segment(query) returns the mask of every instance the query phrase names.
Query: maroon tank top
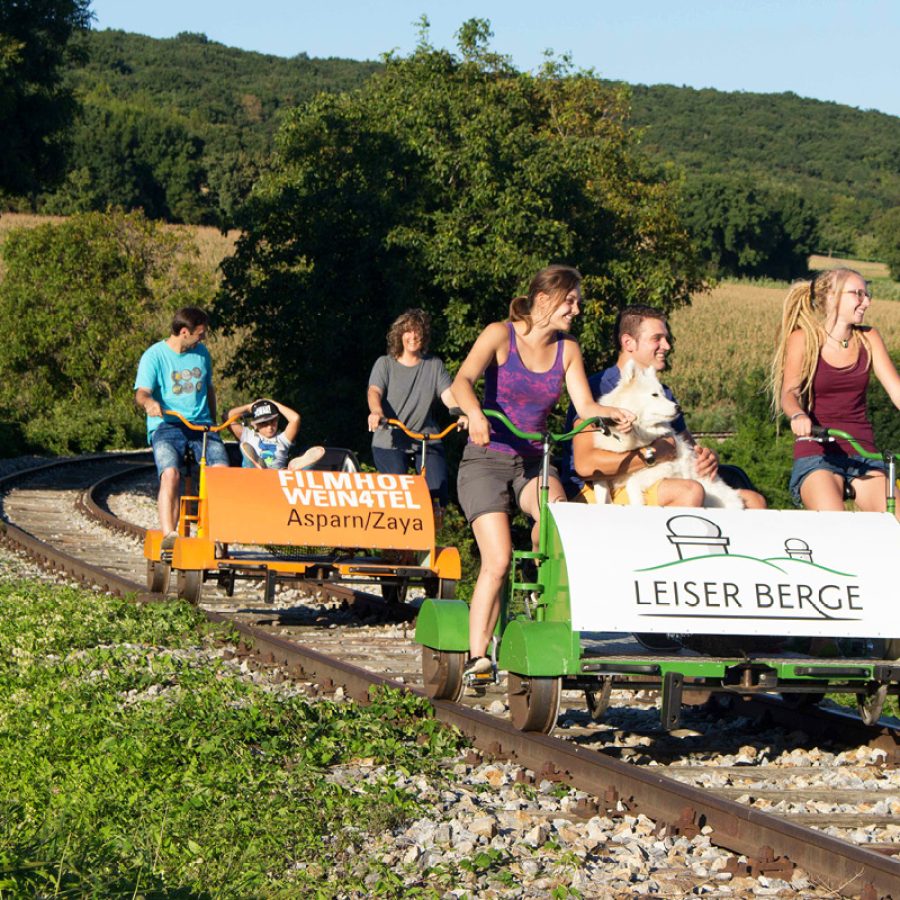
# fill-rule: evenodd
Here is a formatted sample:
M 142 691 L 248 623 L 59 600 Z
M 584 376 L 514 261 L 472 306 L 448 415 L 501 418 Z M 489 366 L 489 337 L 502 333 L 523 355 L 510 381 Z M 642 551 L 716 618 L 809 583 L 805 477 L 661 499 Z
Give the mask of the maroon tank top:
M 561 335 L 557 334 L 557 353 L 553 364 L 547 372 L 536 373 L 526 368 L 518 352 L 515 331 L 512 323 L 508 321 L 509 353 L 507 361 L 501 366 L 490 365 L 485 372 L 484 408 L 502 411 L 521 431 L 542 433 L 546 426 L 547 417 L 562 393 L 565 373 L 563 360 L 564 342 Z M 504 453 L 532 457 L 541 455 L 540 441 L 526 441 L 517 437 L 496 419 L 489 417 L 490 431 L 489 448 Z
M 813 424 L 844 431 L 853 436 L 863 448 L 870 452 L 875 452 L 873 429 L 867 415 L 866 404 L 866 393 L 869 381 L 868 354 L 864 346 L 860 345 L 857 361 L 849 367 L 837 368 L 830 365 L 819 355 L 813 382 L 813 405 L 809 415 Z M 801 441 L 794 442 L 794 459 L 823 455 L 849 456 L 856 455 L 856 451 L 845 441 L 839 440 L 835 443 L 822 444 L 817 441 Z

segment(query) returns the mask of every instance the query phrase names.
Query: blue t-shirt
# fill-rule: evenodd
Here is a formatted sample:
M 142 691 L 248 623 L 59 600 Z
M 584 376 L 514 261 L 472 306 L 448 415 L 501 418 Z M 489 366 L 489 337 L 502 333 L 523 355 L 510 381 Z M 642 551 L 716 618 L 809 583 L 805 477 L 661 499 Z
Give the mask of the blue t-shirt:
M 163 409 L 171 409 L 177 411 L 193 424 L 213 425 L 208 403 L 208 398 L 212 376 L 212 362 L 207 348 L 201 343 L 183 353 L 178 353 L 171 349 L 166 341 L 162 340 L 148 348 L 140 358 L 134 389 L 143 388 L 150 391 L 154 400 L 158 401 Z M 155 429 L 164 421 L 161 417 L 147 416 L 148 443 Z
M 576 472 L 574 466 L 574 454 L 571 440 L 567 446 L 560 468 L 560 476 L 567 496 L 571 497 L 578 493 L 584 485 L 584 481 Z M 592 396 L 597 400 L 614 389 L 621 379 L 621 371 L 616 364 L 591 376 L 588 380 Z M 675 435 L 688 430 L 683 415 L 680 411 L 671 424 Z M 572 430 L 577 415 L 574 405 L 570 404 L 566 420 L 565 431 Z M 664 395 L 673 402 L 677 402 L 672 392 L 667 386 L 663 385 Z

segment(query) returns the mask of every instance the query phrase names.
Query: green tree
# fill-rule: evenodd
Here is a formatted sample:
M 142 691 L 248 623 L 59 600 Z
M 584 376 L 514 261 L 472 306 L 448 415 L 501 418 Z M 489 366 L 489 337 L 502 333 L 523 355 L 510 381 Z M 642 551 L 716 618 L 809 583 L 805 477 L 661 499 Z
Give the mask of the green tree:
M 7 273 L 0 285 L 0 318 L 6 336 L 0 347 L 0 418 L 16 422 L 29 443 L 55 452 L 83 452 L 142 443 L 144 424 L 133 404 L 133 379 L 140 354 L 149 344 L 167 334 L 172 311 L 182 305 L 208 305 L 214 287 L 194 260 L 197 250 L 184 233 L 166 230 L 137 213 L 80 214 L 62 223 L 11 231 L 2 249 Z
M 804 274 L 807 268 L 807 257 L 815 248 L 817 233 L 816 219 L 801 195 L 788 191 L 771 193 L 752 184 L 749 180 L 728 175 L 694 179 L 685 195 L 686 224 L 696 239 L 704 258 L 718 275 L 763 276 L 788 279 Z
M 148 217 L 173 222 L 205 223 L 213 213 L 203 191 L 206 176 L 201 163 L 204 142 L 192 134 L 182 118 L 168 112 L 141 108 L 137 105 L 88 97 L 84 103 L 74 131 L 70 170 L 62 187 L 41 204 L 42 211 L 61 214 L 104 210 L 110 206 L 142 210 Z
M 65 135 L 75 109 L 71 92 L 62 86 L 62 65 L 73 58 L 70 39 L 75 31 L 87 28 L 90 18 L 88 0 L 18 0 L 0 4 L 0 173 L 0 193 L 15 195 L 33 194 L 43 186 L 59 179 L 63 175 L 65 159 Z
M 880 255 L 884 262 L 889 266 L 891 278 L 900 282 L 900 206 L 898 206 L 883 215 L 876 224 L 875 233 Z
M 223 265 L 226 279 L 215 308 L 225 326 L 251 328 L 237 372 L 247 388 L 266 389 L 297 403 L 316 438 L 357 444 L 363 440 L 365 381 L 374 358 L 383 351 L 386 326 L 404 307 L 423 306 L 436 317 L 432 346 L 454 366 L 486 323 L 505 316 L 508 303 L 538 268 L 554 260 L 576 264 L 587 277 L 581 337 L 590 365 L 609 355 L 609 325 L 618 304 L 645 301 L 667 307 L 685 302 L 700 283 L 692 246 L 676 215 L 676 190 L 641 160 L 634 133 L 627 127 L 628 95 L 624 89 L 607 87 L 590 72 L 573 72 L 566 60 L 549 62 L 538 75 L 522 74 L 490 49 L 488 23 L 472 19 L 459 29 L 459 56 L 431 47 L 424 32 L 418 49 L 408 57 L 388 56 L 384 70 L 355 92 L 318 98 L 285 118 L 271 172 L 259 181 L 241 222 L 243 234 L 234 256 Z

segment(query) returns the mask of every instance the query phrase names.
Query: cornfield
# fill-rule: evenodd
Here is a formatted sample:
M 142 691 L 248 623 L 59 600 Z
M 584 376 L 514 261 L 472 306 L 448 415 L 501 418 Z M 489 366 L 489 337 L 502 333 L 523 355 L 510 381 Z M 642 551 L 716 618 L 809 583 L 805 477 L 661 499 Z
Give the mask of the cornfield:
M 772 357 L 783 301 L 789 286 L 763 286 L 742 282 L 724 282 L 708 293 L 694 296 L 691 306 L 675 311 L 670 318 L 670 328 L 675 339 L 673 352 L 669 356 L 671 367 L 665 378 L 686 411 L 692 430 L 705 431 L 729 430 L 732 426 L 735 407 L 734 396 L 741 381 L 754 372 L 768 367 Z M 873 302 L 866 316 L 866 322 L 878 328 L 890 351 L 900 349 L 900 303 L 879 299 L 876 286 Z

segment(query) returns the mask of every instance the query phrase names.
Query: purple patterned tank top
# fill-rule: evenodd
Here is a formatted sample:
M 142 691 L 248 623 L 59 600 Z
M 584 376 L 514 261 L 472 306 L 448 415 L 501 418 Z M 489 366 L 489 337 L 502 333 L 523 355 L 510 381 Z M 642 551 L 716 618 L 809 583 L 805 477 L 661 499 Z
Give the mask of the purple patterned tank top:
M 870 452 L 875 452 L 873 429 L 867 415 L 866 404 L 866 393 L 869 381 L 868 356 L 864 346 L 860 346 L 857 362 L 848 368 L 835 368 L 825 361 L 820 355 L 813 381 L 813 403 L 810 415 L 813 424 L 845 431 L 854 437 L 863 448 Z M 825 455 L 832 456 L 856 455 L 856 451 L 845 441 L 839 439 L 836 443 L 823 444 L 812 441 L 796 441 L 794 445 L 794 458 Z
M 545 429 L 548 414 L 558 401 L 563 389 L 565 372 L 563 363 L 564 343 L 561 335 L 557 334 L 557 353 L 552 367 L 546 372 L 536 373 L 526 368 L 517 350 L 516 336 L 512 321 L 508 322 L 509 342 L 508 360 L 501 366 L 493 365 L 488 367 L 485 373 L 484 408 L 502 411 L 521 431 L 541 433 Z M 489 448 L 496 451 L 528 457 L 541 456 L 541 441 L 527 441 L 519 438 L 495 418 L 489 418 L 490 430 Z

